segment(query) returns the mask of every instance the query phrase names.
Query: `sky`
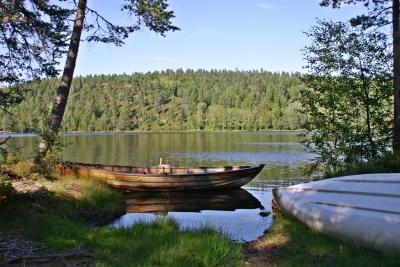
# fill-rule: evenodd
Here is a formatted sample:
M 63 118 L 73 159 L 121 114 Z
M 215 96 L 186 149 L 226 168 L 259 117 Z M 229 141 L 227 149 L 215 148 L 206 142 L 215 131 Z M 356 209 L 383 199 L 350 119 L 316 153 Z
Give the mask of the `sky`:
M 165 38 L 145 29 L 135 33 L 127 39 L 124 46 L 118 47 L 109 44 L 81 43 L 75 74 L 83 76 L 91 74 L 118 74 L 127 73 L 183 69 L 208 69 L 250 70 L 261 69 L 274 72 L 291 72 L 302 71 L 303 63 L 301 49 L 309 43 L 303 31 L 308 31 L 318 18 L 337 21 L 346 20 L 365 11 L 364 6 L 349 6 L 339 9 L 335 9 L 319 6 L 319 0 L 169 0 L 170 8 L 175 14 L 174 25 L 181 27 L 180 31 L 167 33 Z M 130 18 L 119 10 L 119 6 L 115 0 L 88 0 L 88 6 L 97 10 L 112 21 L 121 23 L 128 22 Z

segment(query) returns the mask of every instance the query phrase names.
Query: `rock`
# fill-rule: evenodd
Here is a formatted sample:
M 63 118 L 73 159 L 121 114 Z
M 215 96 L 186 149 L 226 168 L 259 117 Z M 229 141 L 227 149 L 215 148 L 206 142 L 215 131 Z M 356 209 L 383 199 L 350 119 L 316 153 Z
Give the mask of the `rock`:
M 262 217 L 267 217 L 271 215 L 271 211 L 262 211 L 258 214 Z

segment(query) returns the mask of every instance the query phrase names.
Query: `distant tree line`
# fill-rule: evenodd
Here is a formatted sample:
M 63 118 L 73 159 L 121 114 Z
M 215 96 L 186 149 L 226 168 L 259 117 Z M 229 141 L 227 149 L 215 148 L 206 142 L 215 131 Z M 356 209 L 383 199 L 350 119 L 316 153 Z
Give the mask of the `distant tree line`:
M 302 115 L 295 111 L 299 108 L 298 98 L 300 90 L 304 88 L 299 74 L 275 73 L 260 71 L 242 71 L 169 70 L 161 72 L 136 73 L 129 75 L 96 75 L 76 78 L 73 82 L 71 92 L 62 127 L 62 131 L 123 131 L 146 130 L 247 130 L 251 131 L 262 130 L 294 130 L 302 128 Z M 0 115 L 0 131 L 27 132 L 45 127 L 46 115 L 51 106 L 58 79 L 40 81 L 34 81 L 25 85 L 24 102 L 10 110 L 13 115 L 6 113 Z

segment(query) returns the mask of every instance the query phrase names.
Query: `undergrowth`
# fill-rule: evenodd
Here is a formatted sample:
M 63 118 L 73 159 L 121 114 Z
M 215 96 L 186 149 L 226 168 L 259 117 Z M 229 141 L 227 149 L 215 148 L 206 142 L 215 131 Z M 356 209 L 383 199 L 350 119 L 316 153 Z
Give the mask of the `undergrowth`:
M 181 230 L 177 222 L 169 219 L 161 218 L 151 223 L 139 222 L 128 228 L 114 228 L 106 226 L 93 227 L 93 225 L 104 225 L 122 214 L 126 210 L 123 195 L 118 191 L 112 189 L 99 180 L 73 177 L 36 177 L 31 173 L 34 169 L 30 163 L 15 163 L 4 167 L 10 175 L 9 179 L 23 180 L 27 179 L 43 186 L 27 193 L 18 192 L 10 196 L 0 210 L 0 233 L 22 235 L 32 240 L 42 242 L 53 250 L 62 250 L 79 247 L 91 250 L 94 256 L 93 261 L 95 266 L 241 266 L 243 262 L 241 245 L 235 243 L 225 234 L 209 227 Z M 4 183 L 0 179 L 0 192 L 7 192 L 11 188 L 9 183 Z
M 361 162 L 349 164 L 344 164 L 343 167 L 335 172 L 328 172 L 324 174 L 324 178 L 328 178 L 340 176 L 360 174 L 377 173 L 400 173 L 400 154 L 392 153 L 388 153 L 376 159 L 370 160 L 365 162 Z

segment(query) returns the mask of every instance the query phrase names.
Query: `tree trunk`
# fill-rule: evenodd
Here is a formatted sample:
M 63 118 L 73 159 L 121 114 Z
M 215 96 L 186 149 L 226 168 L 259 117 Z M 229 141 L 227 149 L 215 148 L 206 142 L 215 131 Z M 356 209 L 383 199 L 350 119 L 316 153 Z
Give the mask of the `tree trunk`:
M 393 30 L 393 64 L 394 86 L 394 123 L 393 146 L 393 152 L 400 153 L 400 92 L 400 9 L 399 11 L 400 5 L 400 0 L 393 0 L 392 8 Z
M 58 134 L 61 124 L 66 106 L 71 85 L 73 79 L 73 75 L 76 63 L 81 37 L 82 29 L 83 29 L 87 0 L 79 0 L 76 12 L 76 16 L 74 22 L 70 43 L 66 60 L 60 84 L 57 90 L 52 109 L 49 119 L 49 128 L 48 130 L 50 135 L 54 135 Z M 39 152 L 44 155 L 52 144 L 49 144 L 47 140 L 42 139 L 39 145 Z

